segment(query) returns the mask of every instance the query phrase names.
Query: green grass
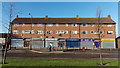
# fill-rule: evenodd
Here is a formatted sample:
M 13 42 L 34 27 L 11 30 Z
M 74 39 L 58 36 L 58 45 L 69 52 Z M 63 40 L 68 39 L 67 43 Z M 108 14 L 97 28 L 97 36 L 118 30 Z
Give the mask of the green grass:
M 41 68 L 42 67 L 47 66 L 51 68 L 52 67 L 56 67 L 54 68 L 59 67 L 61 66 L 62 68 L 66 66 L 67 67 L 69 68 L 70 67 L 74 66 L 74 68 L 77 67 L 77 68 L 81 66 L 86 68 L 86 67 L 89 68 L 91 67 L 89 66 L 93 66 L 90 68 L 94 68 L 92 67 L 96 68 L 96 66 L 100 67 L 97 63 L 100 63 L 100 60 L 98 59 L 47 59 L 33 58 L 22 58 L 24 59 L 20 58 L 10 58 L 5 61 L 9 63 L 7 64 L 5 64 L 4 63 L 3 68 L 7 68 L 10 67 L 14 68 L 14 67 L 18 67 L 16 68 L 20 67 L 21 68 L 20 66 L 22 66 L 22 68 L 25 68 L 30 67 L 28 68 L 32 67 L 32 68 L 36 66 Z M 105 68 L 107 67 L 109 68 L 112 66 L 118 66 L 118 60 L 116 59 L 104 59 L 103 62 L 108 64 L 105 65 L 101 67 L 106 67 Z M 15 66 L 13 67 L 11 67 L 13 66 Z M 110 67 L 108 67 L 109 65 Z

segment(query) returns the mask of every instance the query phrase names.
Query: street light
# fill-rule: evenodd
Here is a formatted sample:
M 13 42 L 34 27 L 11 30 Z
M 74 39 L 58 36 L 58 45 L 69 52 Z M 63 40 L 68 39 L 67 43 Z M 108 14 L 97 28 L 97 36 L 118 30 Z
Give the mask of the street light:
M 30 44 L 31 42 L 30 49 L 31 51 L 32 49 L 32 21 L 33 15 L 32 17 L 31 13 L 28 14 L 31 16 L 31 30 L 30 31 L 31 37 Z

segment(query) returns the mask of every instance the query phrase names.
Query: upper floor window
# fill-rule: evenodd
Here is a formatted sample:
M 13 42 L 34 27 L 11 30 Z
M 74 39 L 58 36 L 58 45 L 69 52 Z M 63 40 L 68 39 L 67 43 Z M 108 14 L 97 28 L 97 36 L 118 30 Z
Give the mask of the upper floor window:
M 30 24 L 33 26 L 34 26 L 34 24 Z
M 59 26 L 59 24 L 56 24 L 56 26 Z
M 104 32 L 105 31 L 100 31 L 100 34 L 103 34 Z
M 72 34 L 77 34 L 79 32 L 77 31 L 72 31 Z
M 25 34 L 33 34 L 34 32 L 34 30 L 22 30 L 22 33 Z
M 22 24 L 22 26 L 25 26 L 25 24 Z
M 52 31 L 47 31 L 47 34 L 52 34 Z
M 68 34 L 68 31 L 61 30 L 61 31 L 56 30 L 56 34 Z
M 104 24 L 100 24 L 99 26 L 104 26 Z
M 91 24 L 89 25 L 93 27 L 94 25 L 95 24 Z
M 64 31 L 64 34 L 68 34 L 68 31 Z
M 45 26 L 52 26 L 52 24 L 48 24 Z
M 59 31 L 56 30 L 56 34 L 59 34 Z
M 107 34 L 113 34 L 113 31 L 107 31 Z
M 13 34 L 18 34 L 18 30 L 13 30 Z
M 87 24 L 82 24 L 82 26 L 87 26 Z
M 42 26 L 42 24 L 37 24 L 38 26 Z
M 89 32 L 92 34 L 93 34 L 96 32 L 94 31 Z
M 18 26 L 18 24 L 14 24 L 14 26 Z
M 43 31 L 39 30 L 38 29 L 37 34 L 43 34 Z
M 65 25 L 68 26 L 68 24 Z
M 72 24 L 72 26 L 77 26 L 77 24 Z
M 64 31 L 62 30 L 58 33 L 60 34 L 64 34 Z
M 112 24 L 108 24 L 108 27 L 112 27 L 113 25 Z
M 34 30 L 31 30 L 30 34 L 34 34 Z
M 87 31 L 82 31 L 82 34 L 87 34 Z

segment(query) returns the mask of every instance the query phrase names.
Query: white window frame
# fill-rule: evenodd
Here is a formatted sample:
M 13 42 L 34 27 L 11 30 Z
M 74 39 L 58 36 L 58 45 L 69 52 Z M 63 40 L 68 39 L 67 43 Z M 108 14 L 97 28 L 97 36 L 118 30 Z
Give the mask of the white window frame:
M 59 26 L 59 24 L 56 24 L 56 26 Z
M 68 34 L 68 31 L 64 31 L 64 34 Z
M 46 24 L 46 26 L 53 26 L 53 24 Z
M 72 31 L 72 34 L 78 34 L 78 31 Z
M 34 25 L 35 24 L 31 24 L 32 28 Z
M 25 26 L 25 24 L 22 24 L 22 26 Z
M 98 33 L 103 34 L 104 34 L 104 31 L 101 31 Z M 100 33 L 101 32 L 103 33 Z
M 64 24 L 67 26 L 68 26 L 68 24 Z
M 99 26 L 104 26 L 104 24 L 100 24 Z
M 85 26 L 82 25 L 84 24 L 82 24 L 81 23 L 82 27 L 86 27 L 87 25 L 86 23 Z
M 83 33 L 85 31 L 82 31 L 82 35 Z M 87 31 L 86 32 L 85 30 L 86 34 L 88 34 Z
M 95 31 L 93 31 L 93 33 L 92 32 L 92 31 L 89 32 L 92 34 L 96 34 L 95 33 Z
M 37 34 L 43 34 L 43 31 L 41 30 L 37 30 Z
M 43 26 L 43 24 L 37 24 L 37 26 Z
M 92 27 L 96 26 L 94 24 L 90 24 L 91 28 Z
M 34 30 L 22 30 L 22 33 L 25 34 L 34 34 Z
M 48 32 L 47 30 L 46 33 L 49 34 L 52 34 L 52 31 L 49 31 L 49 33 Z
M 113 24 L 109 24 L 106 26 L 111 27 L 113 26 Z
M 114 34 L 113 31 L 107 31 L 107 34 Z
M 18 34 L 18 30 L 13 30 L 13 34 Z
M 73 27 L 78 25 L 76 24 L 71 24 Z
M 18 26 L 20 24 L 14 24 L 14 26 Z
M 24 34 L 24 30 L 23 29 L 21 33 Z
M 57 30 L 56 29 L 55 34 L 59 34 L 59 31 Z
M 66 31 L 63 30 L 59 31 L 59 34 L 64 34 L 65 32 Z

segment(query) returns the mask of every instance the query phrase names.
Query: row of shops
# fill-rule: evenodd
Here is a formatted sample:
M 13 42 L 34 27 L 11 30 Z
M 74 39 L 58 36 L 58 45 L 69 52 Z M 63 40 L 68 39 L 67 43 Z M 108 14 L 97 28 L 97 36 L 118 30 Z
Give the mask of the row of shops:
M 100 45 L 101 43 L 101 48 L 116 48 L 115 41 L 115 39 L 102 39 L 101 38 L 100 43 L 98 39 L 68 39 L 60 38 L 62 39 L 52 38 L 45 38 L 47 39 L 38 38 L 28 39 L 19 38 L 15 39 L 11 39 L 11 47 L 30 47 L 28 46 L 32 45 L 32 48 L 42 48 L 46 47 L 47 48 L 51 43 L 53 47 L 58 48 L 78 48 L 82 49 L 80 48 L 85 47 L 87 49 L 91 49 L 98 48 Z

